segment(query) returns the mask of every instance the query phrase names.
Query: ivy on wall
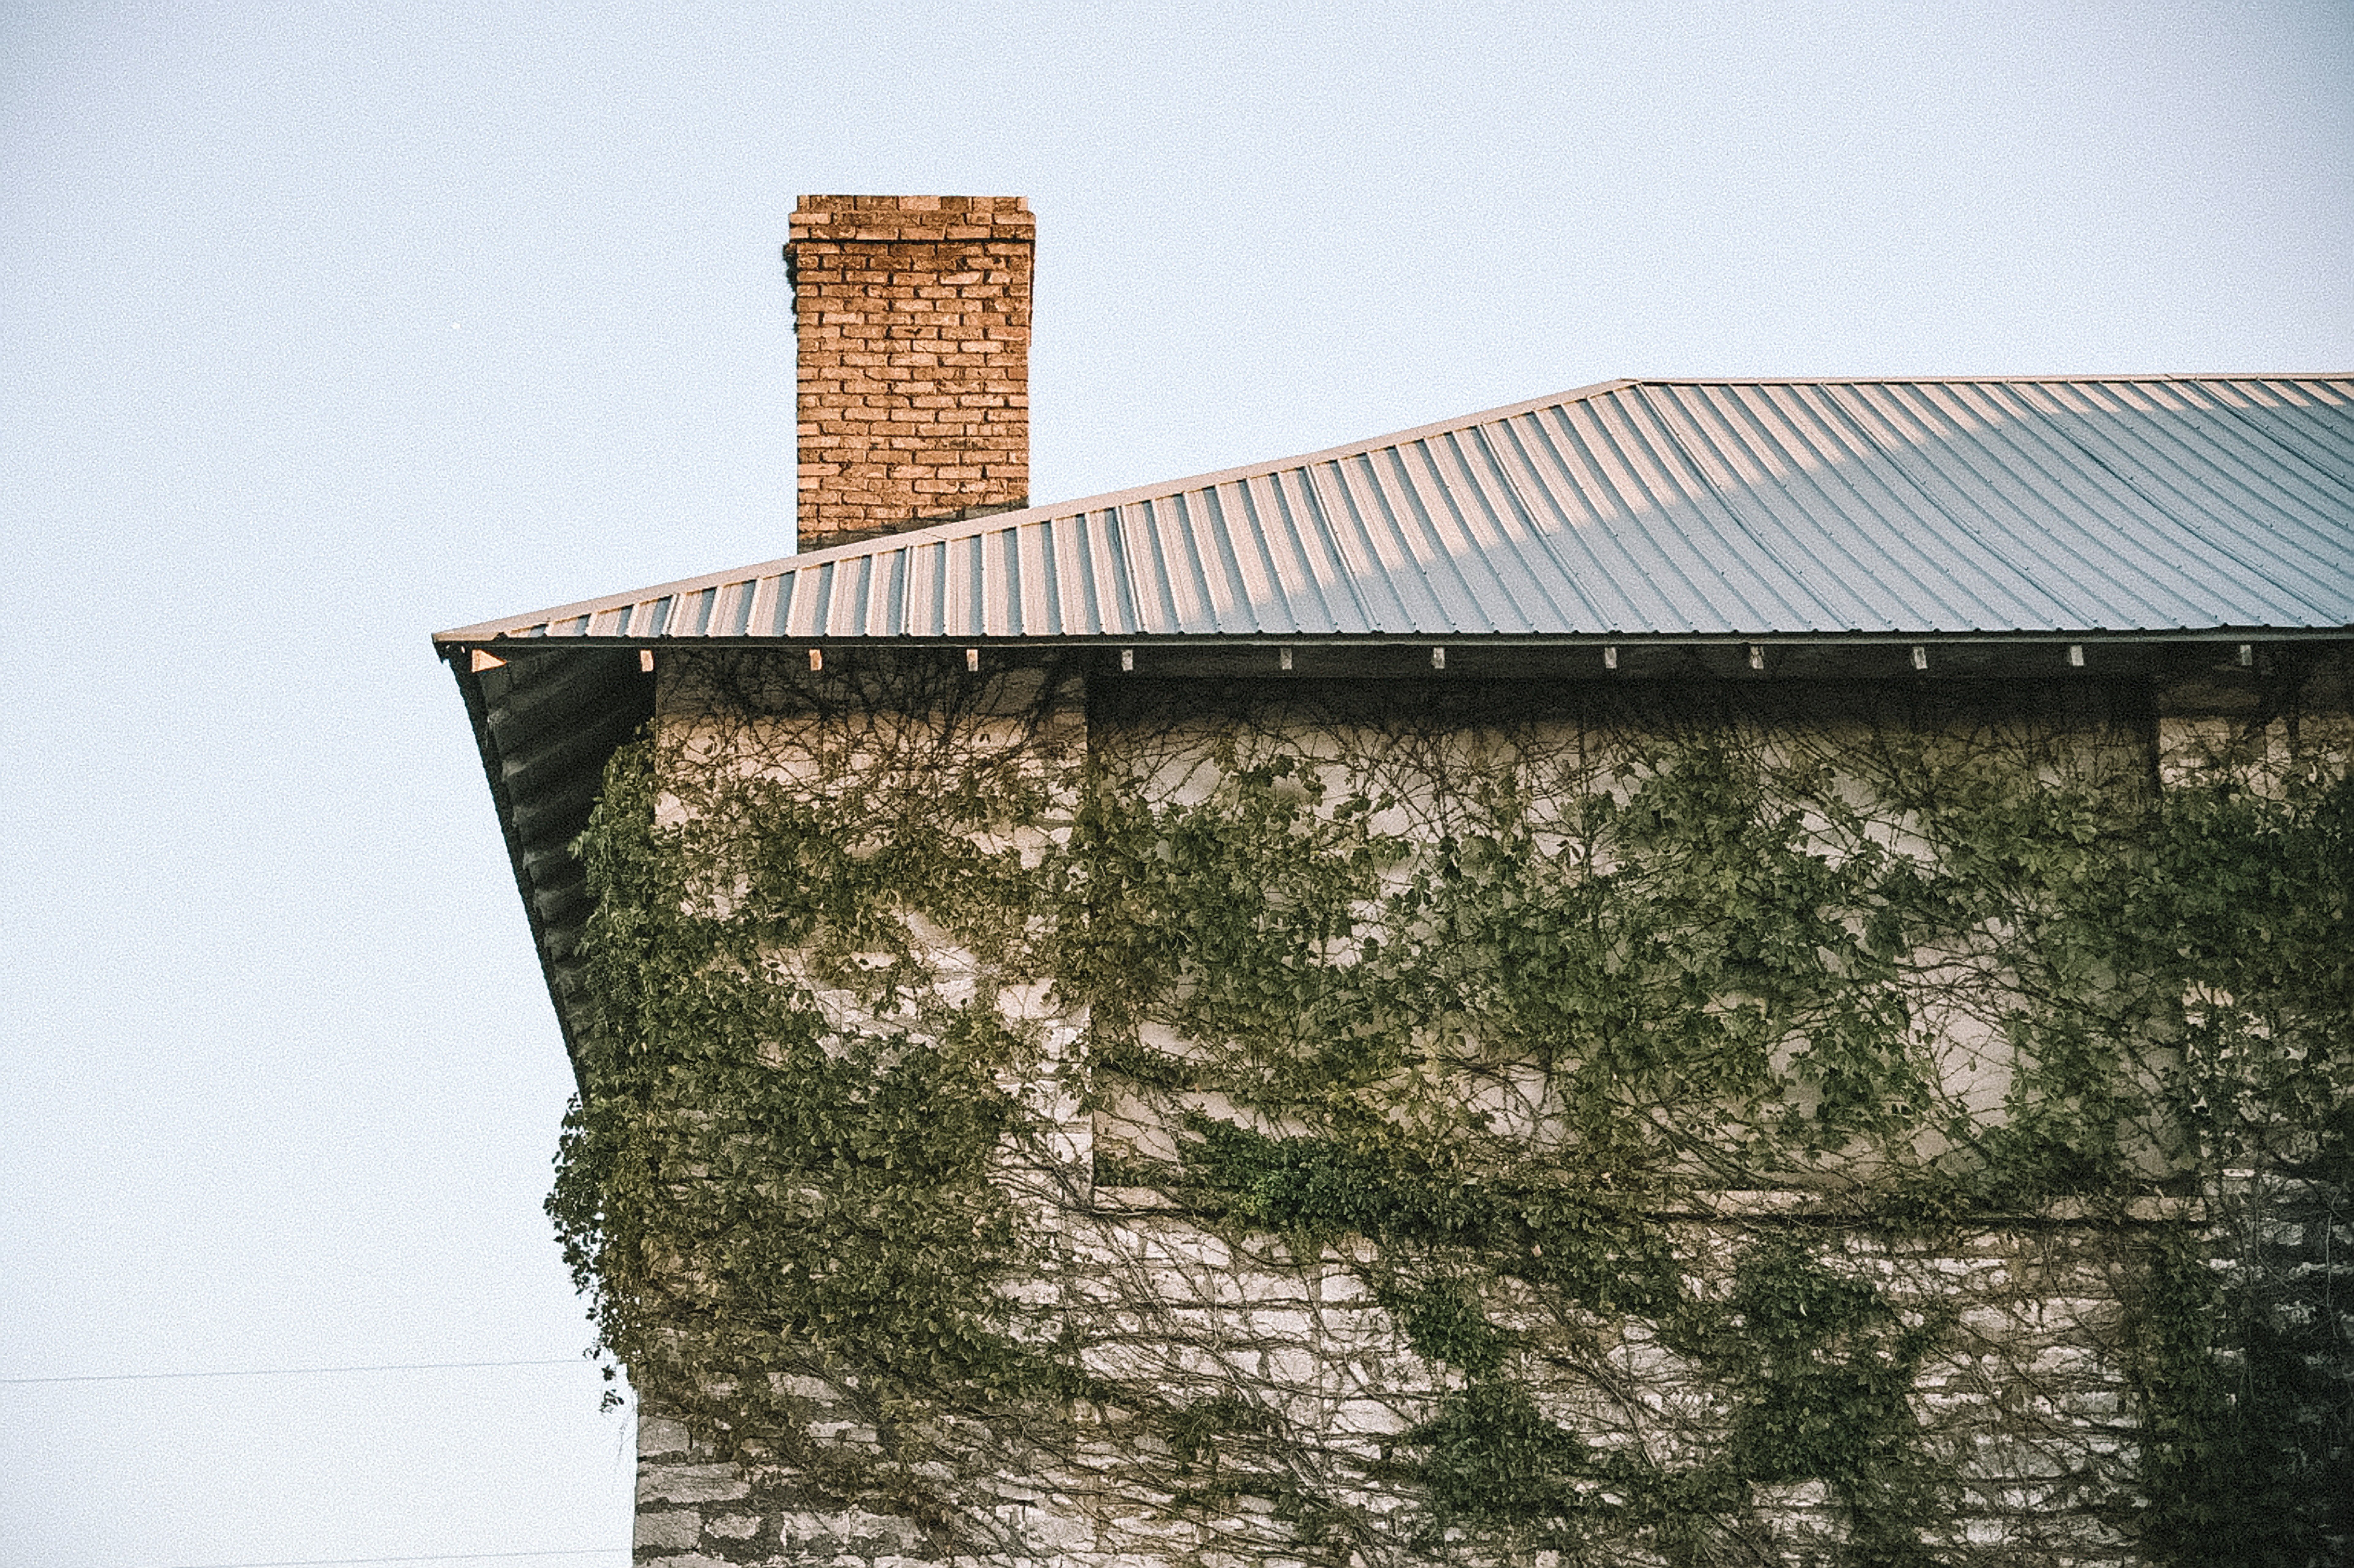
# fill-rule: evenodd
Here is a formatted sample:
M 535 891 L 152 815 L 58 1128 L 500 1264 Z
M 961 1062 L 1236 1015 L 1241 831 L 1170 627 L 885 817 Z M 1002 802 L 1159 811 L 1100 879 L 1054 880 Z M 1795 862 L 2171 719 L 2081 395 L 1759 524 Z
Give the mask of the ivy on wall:
M 2147 715 L 2097 689 L 1935 701 L 1914 689 L 1791 694 L 1282 688 L 1097 694 L 1051 663 L 980 682 L 902 662 L 802 677 L 747 658 L 671 674 L 662 732 L 617 757 L 582 851 L 599 903 L 585 948 L 601 1012 L 549 1204 L 609 1349 L 642 1389 L 745 1456 L 785 1458 L 835 1495 L 914 1516 L 950 1544 L 990 1528 L 960 1492 L 1003 1429 L 1212 1528 L 1243 1496 L 1261 1499 L 1296 1556 L 1558 1549 L 1581 1561 L 1751 1562 L 1774 1550 L 1774 1500 L 1812 1489 L 1837 1526 L 1821 1549 L 1854 1563 L 1965 1561 L 1963 1433 L 1920 1396 L 1926 1369 L 2025 1389 L 2034 1371 L 1904 1268 L 1992 1225 L 2044 1234 L 2055 1211 L 2079 1216 L 2068 1266 L 2105 1268 L 2130 1316 L 2081 1325 L 2131 1377 L 2130 1476 L 2076 1475 L 2067 1499 L 2177 1562 L 2306 1562 L 2350 1522 L 2322 1483 L 2348 1457 L 2347 1348 L 2336 1307 L 2267 1257 L 2281 1206 L 2343 1192 L 2354 1116 L 2354 797 L 2340 754 L 2153 759 Z M 1304 1425 L 1279 1377 L 1145 1350 L 1203 1348 L 1162 1288 L 1080 1259 L 1074 1238 L 1119 1204 L 1182 1220 L 1255 1267 L 1351 1277 L 1411 1352 L 1396 1431 L 1356 1443 Z M 847 1407 L 873 1440 L 826 1442 L 814 1416 Z M 2082 1420 L 2049 1414 L 2052 1453 L 2082 1439 Z M 1067 1135 L 1092 1117 L 1098 1142 L 1075 1169 Z

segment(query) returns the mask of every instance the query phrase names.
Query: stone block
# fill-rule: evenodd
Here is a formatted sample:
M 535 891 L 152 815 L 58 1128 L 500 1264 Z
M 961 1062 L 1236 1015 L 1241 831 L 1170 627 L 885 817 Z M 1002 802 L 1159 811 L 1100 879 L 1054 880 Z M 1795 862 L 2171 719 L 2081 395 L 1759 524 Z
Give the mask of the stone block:
M 733 1464 L 642 1464 L 639 1470 L 637 1495 L 642 1507 L 648 1502 L 692 1503 L 736 1500 L 748 1496 L 750 1487 L 739 1470 Z
M 638 1419 L 637 1453 L 642 1460 L 687 1453 L 692 1446 L 685 1424 L 673 1419 L 642 1413 Z
M 636 1516 L 634 1531 L 634 1548 L 641 1552 L 650 1550 L 684 1551 L 692 1549 L 699 1544 L 702 1533 L 702 1520 L 699 1512 L 691 1508 L 653 1512 L 642 1511 Z

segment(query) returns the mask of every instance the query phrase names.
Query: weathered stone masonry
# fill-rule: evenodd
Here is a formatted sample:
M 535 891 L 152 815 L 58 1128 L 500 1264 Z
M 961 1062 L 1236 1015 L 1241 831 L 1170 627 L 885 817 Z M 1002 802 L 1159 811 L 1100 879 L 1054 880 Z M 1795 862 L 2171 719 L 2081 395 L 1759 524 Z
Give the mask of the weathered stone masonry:
M 1185 1402 L 1232 1401 L 1278 1425 L 1289 1473 L 1317 1480 L 1363 1528 L 1356 1542 L 1305 1547 L 1275 1488 L 1185 1490 L 1203 1478 L 1111 1409 L 1065 1408 L 1046 1419 L 944 1430 L 925 1478 L 960 1516 L 955 1525 L 874 1503 L 846 1506 L 808 1470 L 757 1445 L 744 1452 L 654 1406 L 642 1420 L 637 1562 L 668 1567 L 872 1568 L 1305 1568 L 1306 1564 L 1668 1563 L 1632 1540 L 1592 1554 L 1412 1533 L 1416 1489 L 1384 1467 L 1401 1436 L 1438 1416 L 1462 1372 L 1418 1354 L 1394 1312 L 1374 1298 L 1349 1244 L 1303 1256 L 1283 1237 L 1216 1234 L 1154 1189 L 1098 1184 L 1097 1172 L 1165 1144 L 1178 1103 L 1089 1074 L 1083 1017 L 1059 1011 L 1042 987 L 1002 991 L 998 1004 L 1048 1044 L 1023 1093 L 1042 1134 L 1007 1169 L 1054 1260 L 1016 1288 L 1044 1319 L 1087 1324 L 1077 1354 L 1090 1371 Z M 2100 1216 L 2065 1203 L 1917 1239 L 1875 1235 L 1805 1191 L 1699 1192 L 1691 1207 L 1659 1214 L 1697 1298 L 1723 1299 L 1740 1247 L 1779 1230 L 1820 1255 L 1833 1274 L 1876 1288 L 1906 1321 L 1944 1323 L 1905 1394 L 1939 1512 L 1917 1522 L 1925 1562 L 2105 1568 L 2148 1562 L 2128 1528 L 2137 1502 L 2135 1397 L 2123 1345 L 2137 1234 L 2204 1213 L 2204 1199 L 2149 1196 Z M 1532 1347 L 1518 1364 L 1541 1412 L 1603 1450 L 1680 1467 L 1723 1440 L 1730 1413 L 1722 1383 L 1676 1354 L 1639 1316 L 1561 1318 L 1533 1294 L 1505 1287 L 1479 1302 L 1488 1319 Z M 1804 1564 L 1848 1560 L 1848 1515 L 1820 1480 L 1800 1479 L 1753 1486 L 1744 1536 L 1693 1561 Z M 855 1467 L 891 1443 L 847 1370 L 770 1375 L 823 1455 Z M 2168 783 L 2190 778 L 2185 758 L 2231 734 L 2248 693 L 2226 680 L 2162 694 L 2153 758 Z M 2217 1266 L 2346 1272 L 2329 1255 L 2348 1239 L 2338 1215 L 2318 1212 L 2247 1253 L 2213 1235 Z M 1076 695 L 1053 708 L 1062 746 L 1119 752 L 1119 725 Z M 665 733 L 686 739 L 708 722 L 691 679 L 665 681 Z M 939 945 L 928 955 L 960 996 L 988 972 L 974 955 Z M 2306 720 L 2337 756 L 2349 741 L 2341 701 Z M 1172 756 L 1188 769 L 1208 766 L 1209 748 L 1180 743 Z M 879 1022 L 837 997 L 845 1028 Z
M 2143 1561 L 2110 1520 L 2133 1483 L 2126 1384 L 2114 1360 L 2118 1308 L 2103 1227 L 2065 1224 L 1972 1234 L 1948 1252 L 1854 1245 L 1841 1265 L 1910 1310 L 1958 1311 L 1947 1350 L 1924 1367 L 1913 1396 L 1931 1453 L 1952 1468 L 1951 1513 L 1924 1530 L 1940 1562 L 2122 1568 Z M 981 1435 L 953 1480 L 991 1539 L 943 1547 L 916 1518 L 842 1506 L 790 1464 L 734 1462 L 681 1422 L 651 1412 L 642 1420 L 637 1562 L 673 1568 L 758 1563 L 771 1568 L 904 1568 L 952 1562 L 959 1568 L 1305 1568 L 1314 1562 L 1503 1568 L 1519 1554 L 1466 1540 L 1346 1552 L 1302 1550 L 1294 1526 L 1260 1496 L 1191 1504 L 1133 1476 L 1134 1457 L 1111 1431 L 1074 1442 L 1008 1429 Z M 1161 1316 L 1189 1328 L 1161 1342 L 1108 1347 L 1132 1374 L 1161 1376 L 1172 1395 L 1259 1386 L 1297 1422 L 1302 1467 L 1342 1476 L 1376 1465 L 1406 1429 L 1433 1416 L 1458 1378 L 1422 1360 L 1341 1258 L 1295 1261 L 1275 1245 L 1240 1255 L 1178 1218 L 1120 1210 L 1129 1192 L 1100 1192 L 1097 1214 L 1073 1224 L 1077 1266 L 1152 1298 Z M 1565 1381 L 1542 1393 L 1540 1407 L 1604 1445 L 1671 1456 L 1686 1436 L 1720 1430 L 1725 1412 L 1704 1379 L 1633 1327 L 1605 1345 L 1593 1371 L 1642 1386 L 1648 1408 L 1631 1413 Z M 1819 1480 L 1755 1488 L 1755 1563 L 1820 1563 L 1848 1539 L 1842 1511 Z M 844 1389 L 815 1378 L 795 1378 L 822 1445 L 853 1461 L 880 1453 L 877 1430 L 859 1420 Z M 1413 1489 L 1375 1483 L 1350 1489 L 1346 1499 L 1373 1517 L 1412 1518 Z M 1638 1550 L 1591 1557 L 1537 1547 L 1524 1560 L 1533 1568 L 1663 1562 Z M 1725 1252 L 1755 1215 L 1719 1232 L 1696 1216 L 1677 1226 L 1692 1253 Z M 1511 1302 L 1491 1301 L 1491 1316 L 1514 1323 Z
M 798 329 L 799 544 L 804 551 L 928 524 L 1017 508 L 1027 502 L 1027 381 L 1034 226 L 1021 197 L 890 196 L 803 196 L 792 216 L 787 250 Z

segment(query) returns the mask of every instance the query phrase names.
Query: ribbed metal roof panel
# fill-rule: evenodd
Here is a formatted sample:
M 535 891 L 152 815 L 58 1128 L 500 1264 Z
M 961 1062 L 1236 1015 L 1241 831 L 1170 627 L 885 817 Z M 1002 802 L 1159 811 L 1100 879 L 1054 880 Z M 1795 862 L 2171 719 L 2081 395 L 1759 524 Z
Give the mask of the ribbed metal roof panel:
M 451 642 L 518 636 L 641 641 L 753 640 L 1896 634 L 2354 627 L 2354 376 L 2117 378 L 1617 382 L 1296 459 L 886 537 L 442 634 Z

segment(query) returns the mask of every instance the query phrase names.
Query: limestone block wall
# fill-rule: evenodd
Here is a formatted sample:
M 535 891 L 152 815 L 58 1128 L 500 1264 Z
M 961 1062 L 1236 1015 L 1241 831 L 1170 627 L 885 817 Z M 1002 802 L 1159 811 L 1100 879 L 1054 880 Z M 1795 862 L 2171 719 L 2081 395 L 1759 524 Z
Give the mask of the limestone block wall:
M 929 1529 L 919 1512 L 841 1506 L 801 1463 L 732 1461 L 678 1422 L 651 1412 L 642 1419 L 638 1562 L 674 1568 L 718 1563 L 887 1568 L 950 1562 L 970 1568 L 1306 1568 L 1307 1564 L 1667 1563 L 1651 1531 L 1634 1527 L 1573 1550 L 1462 1529 L 1432 1532 L 1413 1486 L 1382 1472 L 1402 1434 L 1434 1416 L 1462 1377 L 1420 1358 L 1342 1253 L 1301 1265 L 1271 1238 L 1240 1251 L 1174 1217 L 1122 1206 L 1147 1194 L 1104 1191 L 1094 1213 L 1074 1216 L 1067 1292 L 1113 1290 L 1132 1308 L 1133 1333 L 1106 1337 L 1085 1352 L 1102 1370 L 1157 1384 L 1176 1399 L 1242 1399 L 1269 1413 L 1285 1456 L 1279 1469 L 1238 1450 L 1225 1464 L 1180 1458 L 1113 1410 L 1084 1409 L 963 1434 L 931 1478 L 962 1505 L 955 1529 Z M 1945 1249 L 1833 1243 L 1839 1267 L 1882 1287 L 1906 1313 L 1951 1315 L 1944 1346 L 1918 1372 L 1912 1393 L 1924 1461 L 1938 1471 L 1941 1515 L 1920 1533 L 1937 1563 L 2109 1565 L 2137 1563 L 2125 1529 L 2136 1508 L 2126 1379 L 2117 1362 L 2118 1287 L 2112 1235 L 2062 1221 L 1968 1234 Z M 1730 1414 L 1723 1388 L 1640 1325 L 1545 1324 L 1534 1302 L 1493 1302 L 1497 1319 L 1553 1336 L 1527 1367 L 1541 1410 L 1596 1445 L 1670 1465 L 1690 1462 L 1723 1438 Z M 1755 1486 L 1741 1523 L 1694 1561 L 1798 1564 L 1824 1561 L 1850 1537 L 1846 1512 L 1820 1480 Z M 793 1380 L 818 1442 L 815 1470 L 878 1457 L 885 1442 L 854 1387 L 805 1376 Z M 1301 1479 L 1318 1484 L 1343 1522 L 1309 1542 L 1282 1499 Z M 1728 1255 L 1734 1231 L 1693 1215 L 1677 1224 L 1694 1266 Z
M 1135 1083 L 1088 1057 L 1088 1013 L 1038 980 L 1000 985 L 988 958 L 929 930 L 920 943 L 941 999 L 992 1006 L 1038 1047 L 1008 1087 L 1029 1109 L 1025 1134 L 1006 1143 L 1000 1173 L 1039 1250 L 1030 1273 L 1001 1286 L 1023 1334 L 1131 1400 L 1074 1397 L 989 1414 L 917 1412 L 863 1387 L 857 1368 L 804 1354 L 763 1391 L 792 1413 L 793 1440 L 729 1438 L 650 1398 L 642 1419 L 637 1562 L 668 1567 L 961 1564 L 966 1568 L 1262 1568 L 1905 1562 L 2116 1567 L 2148 1562 L 2134 1533 L 2143 1498 L 2129 1320 L 2147 1239 L 2202 1224 L 2215 1268 L 2294 1277 L 2344 1345 L 2354 1342 L 2344 1276 L 2354 1230 L 2323 1185 L 2296 1185 L 2289 1220 L 2233 1233 L 2230 1192 L 2179 1191 L 2102 1207 L 2057 1201 L 1963 1224 L 1875 1228 L 1819 1184 L 1732 1192 L 1700 1185 L 1677 1204 L 1647 1212 L 1689 1302 L 1722 1308 L 1759 1252 L 1786 1245 L 1829 1281 L 1866 1287 L 1889 1313 L 1877 1341 L 1842 1340 L 1824 1351 L 1833 1375 L 1902 1365 L 1903 1479 L 1923 1512 L 1903 1521 L 1905 1557 L 1857 1539 L 1855 1500 L 1819 1478 L 1769 1478 L 1706 1500 L 1707 1530 L 1627 1510 L 1609 1475 L 1691 1475 L 1755 1419 L 1739 1365 L 1642 1309 L 1593 1310 L 1511 1276 L 1465 1277 L 1478 1319 L 1509 1340 L 1501 1379 L 1527 1394 L 1526 1418 L 1583 1445 L 1571 1495 L 1553 1495 L 1547 1520 L 1454 1516 L 1433 1507 L 1429 1472 L 1406 1464 L 1485 1379 L 1421 1350 L 1387 1262 L 1364 1242 L 1272 1234 L 1191 1213 L 1163 1187 L 1125 1184 L 1138 1162 L 1171 1167 L 1186 1113 L 1249 1118 L 1227 1102 Z M 1026 855 L 1055 853 L 1083 802 L 1071 759 L 1119 758 L 1141 731 L 1117 705 L 1033 672 L 1015 672 L 938 730 L 983 750 L 1048 736 L 1059 820 L 1034 828 Z M 734 711 L 721 685 L 665 673 L 665 733 L 697 758 L 801 779 L 900 747 L 910 724 L 886 719 L 853 738 Z M 2264 742 L 2261 694 L 2226 675 L 2214 692 L 2163 693 L 2139 745 L 2164 782 L 2189 780 L 2216 752 Z M 1155 728 L 1157 779 L 1189 800 L 1239 765 L 1214 724 Z M 816 986 L 819 1002 L 843 1031 L 909 1027 L 842 989 Z M 1431 743 L 1448 768 L 1503 768 L 1509 748 L 1464 731 Z M 2328 694 L 2303 720 L 2332 745 L 2349 739 L 2342 694 Z M 1947 1086 L 1982 1111 L 2001 1099 L 1972 1080 Z M 1534 746 L 1568 754 L 1575 736 L 1540 728 Z M 1917 1330 L 1924 1350 L 1909 1361 L 1886 1349 Z M 1378 736 L 1340 746 L 1382 755 Z M 781 953 L 779 974 L 809 975 Z
M 792 277 L 798 357 L 799 539 L 804 551 L 931 523 L 1023 506 L 1028 491 L 1028 362 L 1034 224 L 1023 197 L 805 195 L 798 199 L 786 252 Z

